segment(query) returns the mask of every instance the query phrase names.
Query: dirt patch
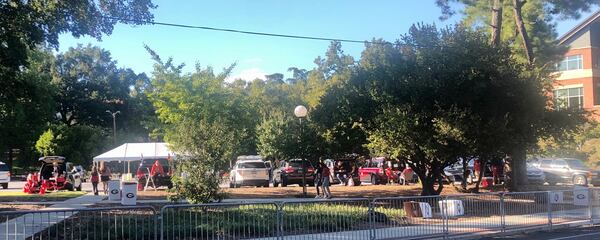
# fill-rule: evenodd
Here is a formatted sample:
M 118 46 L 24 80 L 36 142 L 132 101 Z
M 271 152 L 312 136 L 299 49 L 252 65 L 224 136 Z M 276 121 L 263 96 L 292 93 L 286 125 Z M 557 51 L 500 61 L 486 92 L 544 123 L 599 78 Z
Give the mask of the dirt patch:
M 414 185 L 366 185 L 347 187 L 349 186 L 332 186 L 331 191 L 334 198 L 366 198 L 385 197 L 408 196 L 418 196 L 421 192 L 421 186 L 416 184 Z M 300 196 L 302 193 L 302 188 L 298 186 L 287 186 L 289 187 L 266 188 L 259 188 L 253 187 L 230 189 L 225 189 L 225 192 L 228 193 L 228 197 L 233 199 L 248 198 L 294 198 Z M 445 186 L 442 195 L 459 194 L 453 187 Z M 312 197 L 316 196 L 316 191 L 314 187 L 309 187 L 307 190 L 307 194 Z

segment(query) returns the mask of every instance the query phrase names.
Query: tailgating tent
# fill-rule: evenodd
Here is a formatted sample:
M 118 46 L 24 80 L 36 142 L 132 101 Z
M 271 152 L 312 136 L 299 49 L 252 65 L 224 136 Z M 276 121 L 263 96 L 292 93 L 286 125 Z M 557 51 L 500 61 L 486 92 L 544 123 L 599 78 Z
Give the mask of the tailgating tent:
M 126 143 L 120 146 L 102 154 L 93 158 L 94 163 L 103 162 L 127 162 L 128 164 L 133 161 L 139 161 L 145 159 L 173 158 L 174 158 L 175 154 L 169 150 L 167 144 L 163 142 L 153 142 L 151 143 Z

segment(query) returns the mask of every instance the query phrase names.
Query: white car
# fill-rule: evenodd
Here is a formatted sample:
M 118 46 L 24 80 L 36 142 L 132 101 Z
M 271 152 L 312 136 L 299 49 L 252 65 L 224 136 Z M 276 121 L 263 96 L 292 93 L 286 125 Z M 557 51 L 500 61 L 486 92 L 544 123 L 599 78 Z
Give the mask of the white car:
M 269 172 L 270 170 L 265 163 L 265 162 L 260 159 L 253 159 L 251 160 L 238 160 L 230 172 L 230 188 L 234 188 L 242 186 L 258 186 L 269 187 Z
M 10 181 L 10 173 L 9 169 L 10 169 L 8 165 L 2 162 L 0 162 L 0 184 L 4 190 L 8 188 L 8 184 Z

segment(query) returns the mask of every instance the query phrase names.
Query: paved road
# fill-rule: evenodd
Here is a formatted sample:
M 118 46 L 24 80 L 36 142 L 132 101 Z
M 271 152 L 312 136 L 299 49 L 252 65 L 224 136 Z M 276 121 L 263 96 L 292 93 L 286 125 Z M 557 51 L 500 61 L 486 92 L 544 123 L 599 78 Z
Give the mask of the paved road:
M 537 232 L 500 237 L 492 238 L 483 238 L 483 240 L 497 240 L 501 239 L 520 240 L 593 240 L 600 239 L 600 226 L 595 226 L 591 227 L 586 227 L 567 229 L 561 229 L 553 231 Z

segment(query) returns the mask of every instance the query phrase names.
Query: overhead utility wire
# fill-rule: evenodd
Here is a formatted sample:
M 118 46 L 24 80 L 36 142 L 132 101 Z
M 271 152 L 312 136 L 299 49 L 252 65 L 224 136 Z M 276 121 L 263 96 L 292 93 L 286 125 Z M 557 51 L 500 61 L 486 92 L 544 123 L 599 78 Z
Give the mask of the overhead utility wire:
M 333 41 L 353 43 L 361 43 L 382 44 L 378 42 L 365 41 L 346 39 L 329 38 L 321 37 L 305 36 L 270 33 L 262 32 L 258 32 L 239 30 L 234 29 L 220 28 L 201 26 L 197 26 L 191 25 L 170 23 L 153 21 L 141 20 L 128 19 L 115 17 L 102 16 L 100 17 L 104 18 L 128 22 L 143 23 L 157 25 L 186 28 L 195 29 L 199 29 L 215 31 L 228 32 L 234 33 L 256 35 L 265 36 L 286 38 L 303 39 L 312 40 L 329 41 Z

